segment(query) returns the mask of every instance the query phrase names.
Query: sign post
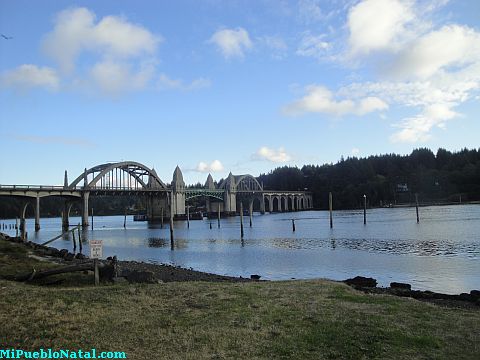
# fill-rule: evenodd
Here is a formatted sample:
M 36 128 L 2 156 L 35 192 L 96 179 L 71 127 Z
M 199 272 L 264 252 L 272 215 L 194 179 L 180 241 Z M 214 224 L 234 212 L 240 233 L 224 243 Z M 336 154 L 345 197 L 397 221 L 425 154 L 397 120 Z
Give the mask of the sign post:
M 102 240 L 90 240 L 90 258 L 95 260 L 94 261 L 94 265 L 95 285 L 99 285 L 99 278 L 98 259 L 103 256 L 103 247 Z

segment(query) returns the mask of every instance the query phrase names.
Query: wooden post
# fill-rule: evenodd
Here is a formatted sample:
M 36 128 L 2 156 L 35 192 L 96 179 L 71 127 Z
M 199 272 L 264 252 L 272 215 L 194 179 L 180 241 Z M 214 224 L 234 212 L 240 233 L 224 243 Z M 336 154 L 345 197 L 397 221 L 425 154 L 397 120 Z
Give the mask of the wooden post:
M 240 222 L 241 234 L 241 238 L 245 237 L 244 236 L 243 221 L 243 204 L 244 203 L 240 202 Z
M 252 227 L 252 221 L 253 205 L 253 200 L 249 205 L 249 226 Z
M 418 200 L 418 193 L 415 193 L 416 209 L 416 215 L 417 223 L 419 223 L 419 214 L 418 205 L 419 207 Z
M 295 221 L 296 220 L 292 219 L 292 229 L 294 233 L 296 229 L 295 226 Z
M 365 194 L 364 195 L 364 225 L 366 225 L 366 198 L 367 198 Z
M 93 231 L 94 221 L 94 211 L 92 206 L 91 211 L 91 228 Z
M 94 278 L 95 286 L 98 286 L 99 284 L 99 272 L 98 263 L 98 259 L 94 259 Z
M 164 210 L 162 206 L 161 211 L 161 227 L 163 230 L 164 222 Z
M 127 213 L 127 209 L 125 209 L 124 221 L 124 225 L 123 226 L 125 230 L 126 228 L 126 221 Z
M 72 232 L 73 246 L 73 251 L 76 251 L 76 241 L 75 234 L 75 230 L 74 228 Z
M 79 222 L 77 229 L 78 229 L 79 247 L 80 252 L 82 252 L 82 246 L 83 248 L 82 242 L 80 230 L 80 224 Z
M 221 218 L 220 209 L 220 203 L 217 203 L 218 206 L 217 207 L 218 213 L 217 218 L 218 228 L 220 228 L 220 216 Z
M 190 218 L 189 213 L 189 206 L 187 206 L 187 227 L 189 230 L 189 222 Z
M 173 199 L 173 192 L 170 201 L 170 235 L 171 245 L 173 248 L 174 244 L 174 238 L 173 221 L 173 209 L 172 205 Z
M 329 205 L 330 221 L 330 228 L 333 228 L 333 207 L 332 192 L 329 192 Z
M 210 220 L 209 225 L 209 229 L 212 229 L 212 224 Z
M 16 237 L 18 237 L 18 218 L 16 218 L 15 228 L 16 230 Z

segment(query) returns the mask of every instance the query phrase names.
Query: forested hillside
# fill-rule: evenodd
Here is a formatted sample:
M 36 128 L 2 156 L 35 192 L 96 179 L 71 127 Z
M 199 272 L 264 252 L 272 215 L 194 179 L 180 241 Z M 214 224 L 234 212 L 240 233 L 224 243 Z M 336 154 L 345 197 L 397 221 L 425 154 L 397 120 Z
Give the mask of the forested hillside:
M 469 150 L 465 149 L 458 152 L 451 152 L 444 149 L 439 149 L 436 154 L 425 148 L 413 150 L 410 155 L 404 156 L 392 154 L 372 156 L 365 158 L 353 158 L 341 159 L 338 163 L 319 166 L 315 165 L 305 165 L 300 169 L 296 167 L 280 167 L 267 174 L 259 175 L 259 181 L 263 182 L 265 189 L 294 190 L 308 189 L 314 193 L 314 207 L 319 208 L 326 208 L 328 204 L 328 192 L 332 191 L 336 209 L 345 209 L 363 206 L 363 195 L 366 194 L 370 206 L 379 206 L 413 201 L 414 194 L 418 192 L 421 202 L 452 202 L 480 200 L 480 149 Z

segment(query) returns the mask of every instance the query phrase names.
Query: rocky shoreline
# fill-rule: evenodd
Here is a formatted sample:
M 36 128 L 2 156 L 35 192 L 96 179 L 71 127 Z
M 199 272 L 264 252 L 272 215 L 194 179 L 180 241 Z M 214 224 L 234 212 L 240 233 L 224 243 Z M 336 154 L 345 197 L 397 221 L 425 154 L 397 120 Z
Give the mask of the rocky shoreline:
M 247 278 L 226 276 L 198 271 L 165 264 L 155 264 L 133 261 L 120 261 L 115 258 L 110 257 L 105 260 L 99 260 L 100 266 L 100 276 L 101 280 L 117 282 L 127 281 L 134 283 L 151 283 L 181 281 L 198 281 L 221 282 L 244 282 L 248 281 L 259 280 L 260 276 L 256 275 L 252 275 L 251 279 Z M 13 237 L 0 233 L 0 239 L 21 244 L 30 249 L 34 255 L 48 261 L 65 265 L 83 264 L 93 261 L 81 253 L 72 253 L 65 249 L 59 250 L 53 247 L 46 246 L 29 241 L 24 242 L 20 237 Z
M 368 293 L 377 294 L 387 294 L 402 297 L 407 297 L 440 305 L 453 307 L 476 308 L 480 310 L 480 290 L 471 290 L 470 293 L 463 293 L 456 295 L 445 294 L 429 291 L 411 290 L 411 284 L 394 282 L 390 283 L 390 287 L 383 288 L 381 287 L 377 287 L 377 279 L 358 276 L 357 277 L 345 280 L 343 282 L 358 290 Z
M 226 276 L 198 271 L 165 264 L 156 264 L 133 261 L 119 261 L 114 257 L 110 257 L 105 260 L 100 260 L 100 278 L 104 281 L 138 283 L 150 283 L 196 281 L 221 282 L 239 282 L 258 281 L 261 276 L 254 274 L 249 278 Z M 386 294 L 403 297 L 408 297 L 445 306 L 473 308 L 480 309 L 480 290 L 472 290 L 468 293 L 463 293 L 456 295 L 452 295 L 427 291 L 411 290 L 411 284 L 392 282 L 388 288 L 378 287 L 376 279 L 359 276 L 342 281 L 352 287 L 365 293 L 380 294 Z M 39 258 L 60 264 L 69 265 L 90 263 L 91 259 L 80 253 L 74 254 L 65 249 L 61 250 L 29 241 L 25 242 L 19 237 L 13 237 L 0 233 L 0 239 L 21 244 L 31 249 L 33 254 Z

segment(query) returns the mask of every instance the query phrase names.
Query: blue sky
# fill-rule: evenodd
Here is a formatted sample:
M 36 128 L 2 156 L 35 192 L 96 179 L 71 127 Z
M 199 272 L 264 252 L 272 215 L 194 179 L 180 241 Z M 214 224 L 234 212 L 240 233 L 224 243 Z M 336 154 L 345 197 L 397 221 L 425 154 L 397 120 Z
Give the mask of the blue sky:
M 71 180 L 87 168 L 105 162 L 131 160 L 153 167 L 164 181 L 170 182 L 176 164 L 182 168 L 187 183 L 204 182 L 209 171 L 216 180 L 231 172 L 258 174 L 283 165 L 324 164 L 346 157 L 388 153 L 409 153 L 416 147 L 458 149 L 480 147 L 479 93 L 480 81 L 480 2 L 467 0 L 440 0 L 286 1 L 274 0 L 252 1 L 21 1 L 0 0 L 0 58 L 0 132 L 3 165 L 0 171 L 0 184 L 63 184 L 63 170 L 68 170 Z

